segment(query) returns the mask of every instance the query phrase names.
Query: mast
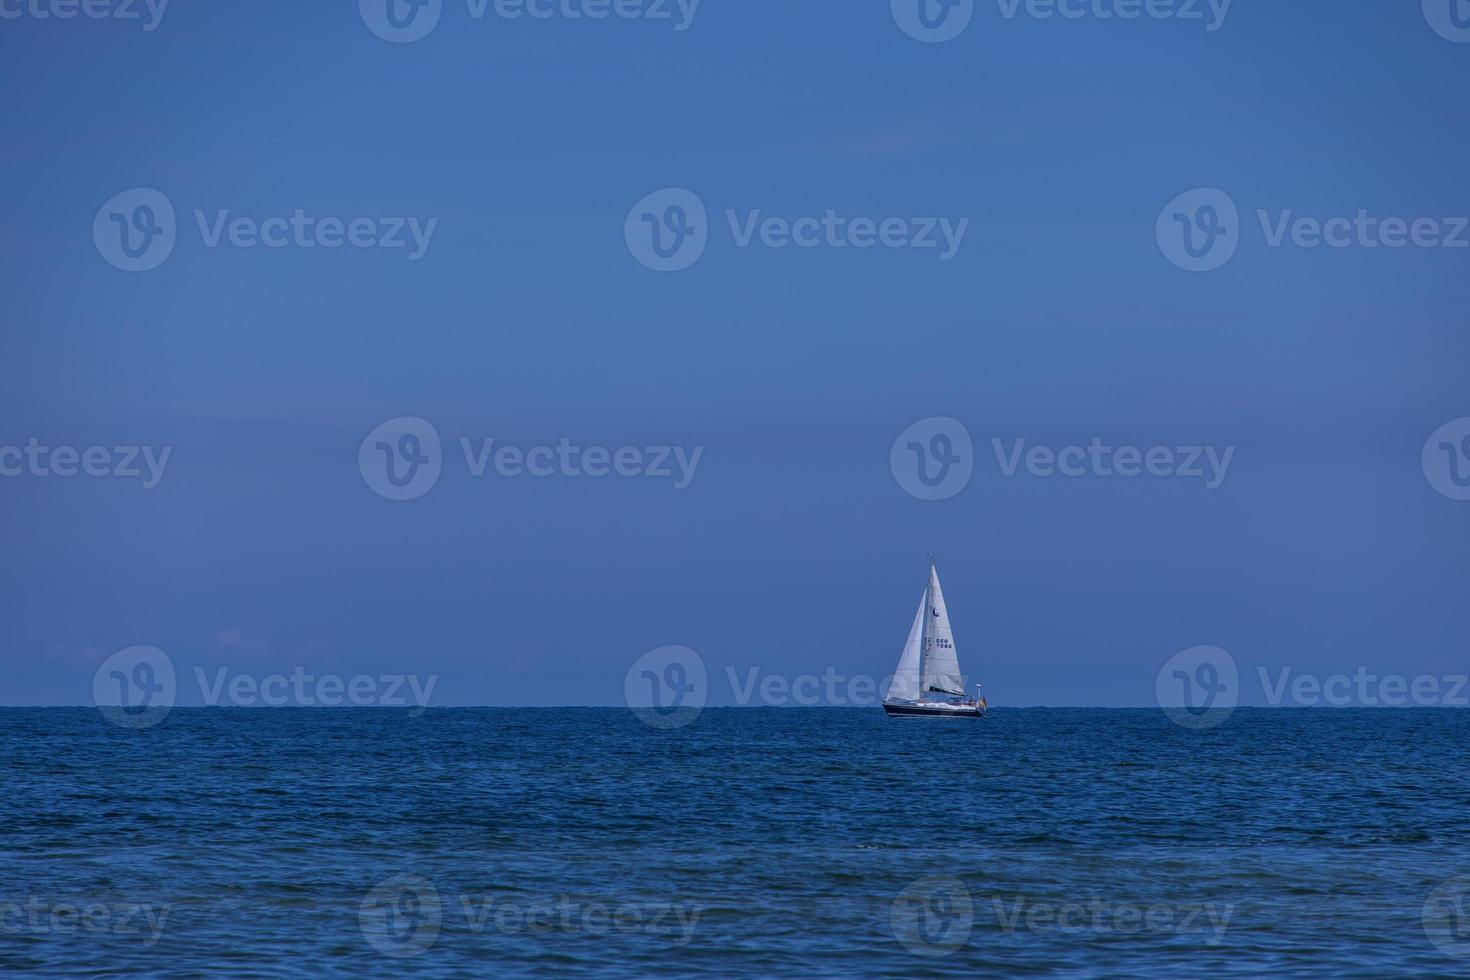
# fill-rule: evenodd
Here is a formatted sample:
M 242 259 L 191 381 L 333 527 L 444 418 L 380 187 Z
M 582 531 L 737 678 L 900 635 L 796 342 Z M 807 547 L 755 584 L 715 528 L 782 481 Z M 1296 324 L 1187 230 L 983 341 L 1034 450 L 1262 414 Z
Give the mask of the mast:
M 930 584 L 934 562 L 932 553 L 928 555 L 930 568 L 930 573 L 926 575 L 923 597 L 923 625 L 921 635 L 919 667 L 919 682 L 918 701 L 923 701 L 927 693 L 926 670 L 931 633 L 930 623 L 932 618 L 931 605 Z

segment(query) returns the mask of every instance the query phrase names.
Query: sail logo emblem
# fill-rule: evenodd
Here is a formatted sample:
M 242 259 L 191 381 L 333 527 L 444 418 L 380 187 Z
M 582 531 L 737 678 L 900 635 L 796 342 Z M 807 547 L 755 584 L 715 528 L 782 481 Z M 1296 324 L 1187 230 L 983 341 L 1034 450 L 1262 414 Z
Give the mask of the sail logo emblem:
M 664 646 L 644 654 L 626 671 L 624 687 L 625 702 L 636 717 L 652 728 L 666 729 L 683 727 L 692 723 L 702 711 L 708 699 L 708 677 L 704 661 L 696 651 L 684 646 Z
M 628 250 L 640 264 L 656 272 L 677 272 L 690 267 L 701 258 L 708 244 L 709 227 L 706 209 L 701 199 L 692 191 L 682 188 L 666 188 L 644 196 L 629 212 L 625 220 L 625 240 Z
M 891 0 L 891 11 L 895 21 L 902 31 L 913 39 L 925 43 L 942 43 L 952 40 L 962 34 L 970 24 L 974 11 L 974 0 Z
M 359 470 L 365 482 L 374 492 L 390 500 L 403 501 L 417 499 L 430 491 L 438 481 L 442 470 L 442 452 L 439 434 L 431 423 L 419 417 L 398 417 L 384 422 L 373 429 L 361 443 L 359 451 Z
M 437 940 L 442 921 L 442 903 L 439 893 L 431 882 L 418 875 L 400 875 L 376 885 L 364 898 L 359 908 L 359 928 L 363 936 L 374 950 L 387 957 L 402 958 L 419 954 L 432 947 Z
M 1433 30 L 1443 38 L 1458 43 L 1470 43 L 1470 0 L 1422 0 L 1424 16 Z
M 1430 485 L 1445 498 L 1462 501 L 1470 500 L 1470 417 L 1462 417 L 1446 423 L 1434 432 L 1425 443 L 1421 458 L 1423 471 Z
M 1199 729 L 1212 728 L 1224 723 L 1237 705 L 1240 687 L 1238 669 L 1233 657 L 1221 647 L 1202 645 L 1181 651 L 1169 659 L 1159 671 L 1156 680 L 1156 701 L 1171 720 L 1186 728 Z
M 145 272 L 156 268 L 168 259 L 174 249 L 177 237 L 177 226 L 174 208 L 166 196 L 153 188 L 134 188 L 116 194 L 101 206 L 94 219 L 93 238 L 99 254 L 112 266 L 126 272 Z
M 936 501 L 955 496 L 967 486 L 973 473 L 975 457 L 972 438 L 964 424 L 950 417 L 931 417 L 915 422 L 900 433 L 890 448 L 890 469 L 899 486 L 912 496 L 924 500 Z
M 95 671 L 93 681 L 93 699 L 103 716 L 119 727 L 134 729 L 150 728 L 162 722 L 167 716 L 175 702 L 176 694 L 175 670 L 171 659 L 160 648 L 140 645 L 126 648 L 111 655 Z
M 376 35 L 384 40 L 395 43 L 408 43 L 420 40 L 434 30 L 440 19 L 442 11 L 442 0 L 359 0 L 359 11 L 365 25 Z
M 969 939 L 974 925 L 973 897 L 963 882 L 952 877 L 934 876 L 918 880 L 905 888 L 892 903 L 890 909 L 890 928 L 896 939 L 912 954 L 935 958 L 950 955 L 964 946 Z
M 1177 267 L 1192 272 L 1207 272 L 1220 268 L 1232 259 L 1241 241 L 1239 212 L 1233 200 L 1223 191 L 1213 188 L 1199 188 L 1177 196 L 1164 207 L 1156 222 L 1156 235 L 1159 247 L 1167 259 Z

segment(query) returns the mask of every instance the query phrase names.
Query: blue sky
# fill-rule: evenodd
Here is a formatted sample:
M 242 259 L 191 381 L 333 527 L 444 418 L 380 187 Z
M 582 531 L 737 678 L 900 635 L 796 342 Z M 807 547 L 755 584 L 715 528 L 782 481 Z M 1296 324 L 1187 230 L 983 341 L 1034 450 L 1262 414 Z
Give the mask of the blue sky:
M 1218 30 L 1173 18 L 1043 20 L 981 1 L 962 35 L 933 45 L 905 36 L 887 2 L 702 0 L 687 31 L 658 20 L 476 19 L 455 0 L 421 41 L 389 44 L 369 31 L 355 3 L 175 4 L 151 30 L 125 20 L 0 19 L 3 346 L 0 358 L 0 444 L 172 447 L 163 479 L 1 477 L 4 704 L 87 704 L 96 665 L 118 648 L 151 643 L 189 670 L 436 673 L 442 704 L 619 704 L 628 665 L 656 646 L 686 644 L 710 666 L 712 703 L 731 703 L 725 670 L 885 675 L 894 665 L 923 582 L 925 552 L 938 552 L 962 663 L 997 704 L 1148 705 L 1159 666 L 1176 651 L 1206 642 L 1227 648 L 1245 670 L 1462 672 L 1470 504 L 1435 492 L 1419 458 L 1430 432 L 1469 413 L 1466 248 L 1271 247 L 1256 215 L 1436 218 L 1470 215 L 1465 173 L 1470 46 L 1437 35 L 1418 4 L 1235 3 Z M 470 476 L 457 439 L 515 444 L 702 447 L 688 487 L 658 479 Z M 1228 477 L 1214 490 L 1182 478 L 1003 476 L 990 440 L 1033 445 L 1234 446 Z M 844 216 L 969 219 L 961 250 L 738 247 L 725 213 L 820 217 L 830 208 Z M 313 217 L 436 220 L 426 250 L 207 247 L 193 212 L 261 220 L 301 210 Z M 418 500 L 384 500 L 359 472 L 358 447 L 377 424 L 402 415 L 428 419 L 444 441 L 441 479 Z M 1239 250 L 1221 269 L 1193 274 L 1171 264 L 1154 233 L 1164 204 L 1193 188 L 1221 188 L 1239 209 Z M 709 247 L 683 272 L 650 272 L 629 252 L 624 219 L 643 196 L 686 187 L 708 208 Z M 916 419 L 960 419 L 975 442 L 974 477 L 947 500 L 915 499 L 890 471 L 890 445 Z M 158 189 L 178 212 L 175 250 L 151 272 L 111 266 L 91 235 L 103 202 L 135 187 Z

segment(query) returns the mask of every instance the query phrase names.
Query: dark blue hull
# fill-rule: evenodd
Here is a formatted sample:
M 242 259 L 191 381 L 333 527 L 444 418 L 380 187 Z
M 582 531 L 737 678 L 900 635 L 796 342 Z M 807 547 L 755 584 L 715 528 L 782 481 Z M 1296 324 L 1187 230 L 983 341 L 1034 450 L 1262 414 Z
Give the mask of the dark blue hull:
M 985 711 L 976 705 L 952 706 L 943 706 L 908 704 L 896 704 L 884 703 L 883 707 L 886 714 L 891 717 L 963 718 L 970 719 L 981 719 Z

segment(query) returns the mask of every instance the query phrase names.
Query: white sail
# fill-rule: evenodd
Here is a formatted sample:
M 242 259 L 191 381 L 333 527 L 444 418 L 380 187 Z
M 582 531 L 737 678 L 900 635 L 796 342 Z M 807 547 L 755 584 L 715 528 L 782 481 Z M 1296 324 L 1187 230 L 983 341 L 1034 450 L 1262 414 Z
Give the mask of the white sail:
M 920 692 L 920 670 L 921 650 L 926 603 L 925 596 L 921 596 L 920 603 L 902 652 L 900 659 L 884 700 L 917 700 Z
M 964 695 L 964 682 L 959 669 L 952 631 L 936 569 L 931 563 L 927 599 L 927 608 L 924 613 L 922 688 L 924 694 L 936 693 Z

